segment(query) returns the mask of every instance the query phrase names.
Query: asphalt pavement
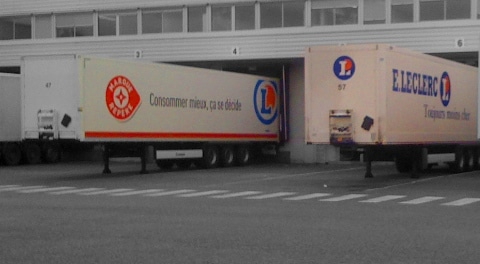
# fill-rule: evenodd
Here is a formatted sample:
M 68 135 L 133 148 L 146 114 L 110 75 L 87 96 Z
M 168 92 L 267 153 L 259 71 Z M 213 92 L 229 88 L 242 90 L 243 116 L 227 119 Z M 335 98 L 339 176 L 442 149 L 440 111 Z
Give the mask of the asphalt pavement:
M 392 164 L 382 163 L 374 165 L 375 179 L 363 179 L 364 166 L 360 163 L 346 163 L 307 165 L 265 164 L 207 170 L 180 170 L 162 171 L 149 164 L 149 174 L 139 174 L 137 162 L 115 162 L 112 166 L 114 173 L 110 175 L 101 175 L 101 163 L 75 163 L 13 167 L 0 167 L 0 263 L 477 263 L 480 259 L 479 246 L 480 172 L 454 174 L 442 169 L 426 173 L 419 179 L 411 179 L 408 175 L 396 173 Z

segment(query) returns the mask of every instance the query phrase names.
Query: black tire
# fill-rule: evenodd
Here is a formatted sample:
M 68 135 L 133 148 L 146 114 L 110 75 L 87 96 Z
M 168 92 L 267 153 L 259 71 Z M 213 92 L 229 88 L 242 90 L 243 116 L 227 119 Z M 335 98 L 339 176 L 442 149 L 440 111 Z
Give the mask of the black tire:
M 235 152 L 233 147 L 231 146 L 224 146 L 221 148 L 220 155 L 221 165 L 224 167 L 230 167 L 234 165 L 235 163 Z
M 208 169 L 217 167 L 219 164 L 219 152 L 217 147 L 212 145 L 208 145 L 204 147 L 203 152 L 203 156 L 201 164 L 201 167 Z
M 467 149 L 465 152 L 466 157 L 466 161 L 467 171 L 471 171 L 475 169 L 475 162 L 474 157 L 475 159 L 474 152 L 472 149 Z
M 58 144 L 54 143 L 46 143 L 43 147 L 43 151 L 42 155 L 43 159 L 46 163 L 56 163 L 60 161 L 60 147 Z
M 249 146 L 245 145 L 241 145 L 237 147 L 236 152 L 236 162 L 239 166 L 243 166 L 249 164 L 251 160 L 251 150 Z
M 473 166 L 472 170 L 478 170 L 479 168 L 479 150 L 477 149 L 473 149 L 472 153 L 473 157 Z
M 161 169 L 169 170 L 172 169 L 175 163 L 173 161 L 169 160 L 156 160 L 156 162 L 157 166 Z
M 23 153 L 25 162 L 28 164 L 37 164 L 41 162 L 42 160 L 42 152 L 40 146 L 36 143 L 26 143 L 23 148 Z
M 22 152 L 20 146 L 16 143 L 5 143 L 2 148 L 2 159 L 5 165 L 10 166 L 14 166 L 19 165 L 22 157 Z
M 472 166 L 473 168 L 473 157 L 467 149 L 459 147 L 456 151 L 455 154 L 455 158 L 454 171 L 458 173 L 470 171 L 469 170 Z
M 398 155 L 400 156 L 395 157 L 395 164 L 396 168 L 399 173 L 407 173 L 412 171 L 412 160 L 402 155 Z

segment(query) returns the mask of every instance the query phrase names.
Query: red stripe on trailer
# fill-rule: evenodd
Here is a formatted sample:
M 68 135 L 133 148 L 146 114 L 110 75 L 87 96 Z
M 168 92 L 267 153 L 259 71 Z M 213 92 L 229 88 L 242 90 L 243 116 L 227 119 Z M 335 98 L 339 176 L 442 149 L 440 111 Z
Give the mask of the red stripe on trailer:
M 183 139 L 256 139 L 273 140 L 278 139 L 278 134 L 253 134 L 231 133 L 193 133 L 171 132 L 155 132 L 157 133 L 149 132 L 119 132 L 97 131 L 85 131 L 85 138 L 103 138 L 101 139 L 114 138 L 116 139 L 121 138 L 130 138 L 153 139 L 159 139 L 163 138 L 168 139 L 178 138 Z

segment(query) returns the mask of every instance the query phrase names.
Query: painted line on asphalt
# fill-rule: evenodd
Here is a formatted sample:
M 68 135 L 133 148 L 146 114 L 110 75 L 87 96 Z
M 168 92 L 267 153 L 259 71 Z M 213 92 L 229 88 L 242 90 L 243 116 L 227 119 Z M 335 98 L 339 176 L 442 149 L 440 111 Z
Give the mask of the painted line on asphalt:
M 227 190 L 212 190 L 210 191 L 198 192 L 185 194 L 177 195 L 179 197 L 189 198 L 190 197 L 195 197 L 206 196 L 219 194 L 224 193 L 230 192 Z
M 163 196 L 174 195 L 186 193 L 195 192 L 195 190 L 185 189 L 181 190 L 167 191 L 163 191 L 156 193 L 146 194 L 142 196 L 151 197 L 156 197 Z
M 55 191 L 68 190 L 75 189 L 75 187 L 68 187 L 64 186 L 66 187 L 58 187 L 42 188 L 32 189 L 17 191 L 20 193 L 26 193 L 24 194 L 33 193 L 37 193 L 44 192 Z
M 233 198 L 247 196 L 254 195 L 262 193 L 258 191 L 244 191 L 242 192 L 232 193 L 219 195 L 211 196 L 210 198 L 224 199 L 229 198 Z
M 15 187 L 19 187 L 19 185 L 0 185 L 0 190 L 3 189 Z
M 17 186 L 13 187 L 7 187 L 9 188 L 0 189 L 0 192 L 9 191 L 18 191 L 32 189 L 44 188 L 47 186 Z
M 298 196 L 293 197 L 283 198 L 283 200 L 294 201 L 306 200 L 311 199 L 319 198 L 333 195 L 329 193 L 312 193 L 314 194 L 310 194 Z
M 442 205 L 447 206 L 461 206 L 470 204 L 478 202 L 480 202 L 480 198 L 464 198 L 462 199 L 461 199 L 447 203 L 442 204 Z
M 100 195 L 109 194 L 118 193 L 122 192 L 133 191 L 133 189 L 128 189 L 125 188 L 121 189 L 112 189 L 102 190 L 90 192 L 85 192 L 79 193 L 77 194 L 87 196 L 96 195 Z
M 430 196 L 426 196 L 424 197 L 423 197 L 407 201 L 401 202 L 399 203 L 402 204 L 406 204 L 415 205 L 422 204 L 439 200 L 445 199 L 444 197 Z
M 49 194 L 56 195 L 71 194 L 75 194 L 85 192 L 89 192 L 101 190 L 104 190 L 104 188 L 84 188 L 82 189 L 78 189 L 68 190 L 53 192 L 49 192 Z
M 366 194 L 350 194 L 346 195 L 335 197 L 330 198 L 326 199 L 321 199 L 318 201 L 327 202 L 335 202 L 344 201 L 348 200 L 357 199 L 367 196 Z
M 129 192 L 125 192 L 117 193 L 110 194 L 110 196 L 126 196 L 137 195 L 141 195 L 151 193 L 155 193 L 160 192 L 165 190 L 161 189 L 148 189 L 146 190 L 134 190 Z
M 244 199 L 257 200 L 265 199 L 276 198 L 285 196 L 289 196 L 297 194 L 294 192 L 277 192 L 279 193 L 266 194 L 257 196 L 247 197 Z
M 377 203 L 389 201 L 399 199 L 407 197 L 404 195 L 384 195 L 386 196 L 382 196 L 374 198 L 361 201 L 358 202 L 367 203 Z

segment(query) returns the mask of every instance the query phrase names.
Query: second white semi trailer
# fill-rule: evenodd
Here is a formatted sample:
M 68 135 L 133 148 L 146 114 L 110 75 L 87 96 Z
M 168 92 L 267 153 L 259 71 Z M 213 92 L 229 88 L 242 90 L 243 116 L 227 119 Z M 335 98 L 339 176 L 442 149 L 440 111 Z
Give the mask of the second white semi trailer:
M 478 70 L 474 67 L 388 45 L 367 44 L 369 45 L 321 46 L 308 48 L 305 56 L 306 80 L 305 102 L 306 142 L 310 144 L 327 144 L 356 146 L 365 149 L 367 161 L 366 177 L 371 177 L 371 160 L 394 159 L 398 170 L 402 172 L 413 171 L 413 175 L 418 176 L 415 172 L 432 165 L 434 154 L 446 154 L 451 157 L 450 164 L 461 171 L 478 167 L 480 155 L 478 112 Z

